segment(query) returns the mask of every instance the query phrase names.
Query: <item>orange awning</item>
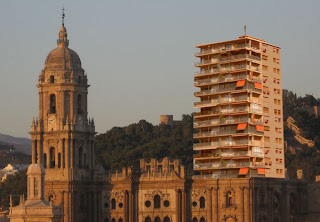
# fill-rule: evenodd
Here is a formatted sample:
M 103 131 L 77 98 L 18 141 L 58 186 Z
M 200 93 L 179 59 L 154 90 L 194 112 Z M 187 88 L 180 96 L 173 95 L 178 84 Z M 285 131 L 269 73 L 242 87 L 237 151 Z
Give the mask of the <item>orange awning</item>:
M 262 84 L 260 83 L 255 82 L 254 85 L 254 87 L 258 89 L 262 89 Z
M 239 173 L 239 175 L 247 175 L 249 170 L 249 168 L 240 168 Z
M 243 87 L 245 84 L 246 80 L 238 80 L 236 86 L 237 87 Z
M 239 125 L 238 123 L 237 130 L 242 130 L 246 129 L 247 125 L 247 123 L 240 123 Z
M 262 125 L 256 125 L 256 130 L 262 132 L 264 132 L 264 126 Z
M 263 174 L 264 176 L 265 172 L 265 169 L 263 168 L 258 168 L 257 170 L 258 174 Z

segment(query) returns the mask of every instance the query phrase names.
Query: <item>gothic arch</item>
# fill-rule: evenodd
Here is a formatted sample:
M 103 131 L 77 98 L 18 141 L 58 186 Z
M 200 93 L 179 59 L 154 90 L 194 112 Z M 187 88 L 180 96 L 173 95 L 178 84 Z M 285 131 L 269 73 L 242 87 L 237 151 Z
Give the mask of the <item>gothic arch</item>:
M 56 98 L 55 94 L 51 94 L 50 97 L 50 114 L 55 114 L 56 112 Z
M 200 208 L 205 208 L 205 199 L 202 195 L 202 198 L 201 196 L 199 200 L 200 204 Z
M 155 195 L 154 198 L 154 207 L 155 209 L 159 209 L 161 206 L 160 196 L 159 195 Z

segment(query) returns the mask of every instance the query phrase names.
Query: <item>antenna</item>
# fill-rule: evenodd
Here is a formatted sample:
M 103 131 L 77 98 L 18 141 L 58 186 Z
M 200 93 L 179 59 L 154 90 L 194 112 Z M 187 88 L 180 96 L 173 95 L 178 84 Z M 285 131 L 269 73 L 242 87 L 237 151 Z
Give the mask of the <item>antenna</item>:
M 64 10 L 65 12 L 64 5 L 62 8 L 62 26 L 64 26 L 64 21 L 65 15 Z
M 247 28 L 246 23 L 244 26 L 244 33 L 246 36 Z

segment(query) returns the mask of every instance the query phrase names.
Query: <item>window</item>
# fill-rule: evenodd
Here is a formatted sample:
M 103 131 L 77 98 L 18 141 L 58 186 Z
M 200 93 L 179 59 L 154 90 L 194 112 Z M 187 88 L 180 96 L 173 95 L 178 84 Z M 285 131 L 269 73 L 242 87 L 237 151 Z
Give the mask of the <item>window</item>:
M 160 208 L 160 196 L 159 195 L 155 195 L 154 198 L 154 207 L 155 209 Z
M 262 70 L 267 71 L 268 70 L 268 66 L 262 65 Z
M 158 172 L 161 173 L 162 173 L 162 165 L 158 165 Z
M 55 80 L 53 75 L 51 75 L 50 78 L 50 83 L 54 83 L 54 79 Z
M 206 198 L 202 197 L 200 199 L 200 208 L 205 208 L 205 199 Z
M 170 222 L 170 218 L 166 216 L 166 218 L 165 216 L 163 222 Z
M 154 220 L 154 222 L 161 222 L 161 221 L 160 217 L 156 217 Z
M 268 56 L 264 55 L 262 55 L 262 59 L 267 61 L 268 60 Z
M 149 201 L 145 201 L 145 205 L 146 207 L 150 207 L 151 206 L 151 202 Z
M 116 200 L 113 198 L 111 201 L 111 207 L 112 209 L 116 209 Z
M 165 200 L 164 202 L 164 206 L 167 207 L 169 207 L 170 203 L 168 200 Z
M 47 168 L 47 155 L 45 152 L 43 155 L 43 162 L 44 168 Z
M 270 137 L 265 136 L 265 142 L 270 142 Z
M 269 108 L 267 107 L 263 107 L 263 112 L 265 113 L 269 113 Z
M 145 220 L 145 222 L 152 222 L 151 218 L 150 217 L 146 217 Z
M 277 110 L 277 114 L 280 115 L 281 115 L 281 110 Z
M 270 131 L 270 126 L 264 126 L 264 130 L 266 131 Z
M 119 218 L 118 222 L 123 222 L 123 219 L 121 218 Z
M 55 148 L 53 147 L 51 147 L 49 151 L 50 156 L 49 154 L 50 162 L 50 168 L 54 168 L 55 166 Z
M 197 218 L 195 216 L 192 220 L 192 222 L 198 222 Z
M 232 200 L 232 196 L 231 191 L 228 191 L 226 194 L 226 207 L 231 207 L 233 205 Z
M 50 97 L 50 112 L 51 114 L 55 114 L 56 112 L 56 98 L 54 94 L 51 94 Z
M 205 222 L 206 221 L 204 217 L 201 217 L 200 222 Z
M 38 179 L 36 178 L 34 178 L 34 195 L 35 197 L 38 196 L 38 190 L 39 192 L 38 185 Z
M 277 58 L 273 58 L 273 61 L 275 64 L 277 60 L 275 59 Z

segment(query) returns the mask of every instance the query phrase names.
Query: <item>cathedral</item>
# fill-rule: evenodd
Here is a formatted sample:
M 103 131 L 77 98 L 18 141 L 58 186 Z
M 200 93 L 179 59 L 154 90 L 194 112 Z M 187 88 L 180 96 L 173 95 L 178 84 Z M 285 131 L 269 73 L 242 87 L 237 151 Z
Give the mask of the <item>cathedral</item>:
M 69 48 L 69 42 L 66 28 L 63 23 L 59 30 L 56 50 L 52 50 L 46 58 L 44 68 L 40 74 L 37 85 L 39 92 L 39 116 L 32 121 L 31 133 L 32 147 L 32 163 L 28 170 L 28 194 L 26 202 L 22 197 L 20 205 L 10 207 L 9 217 L 14 221 L 109 222 L 244 222 L 283 222 L 316 221 L 320 214 L 320 187 L 319 183 L 308 184 L 302 180 L 291 181 L 283 179 L 261 178 L 254 178 L 220 179 L 201 177 L 193 175 L 193 170 L 183 166 L 179 161 L 166 158 L 159 160 L 140 160 L 140 169 L 123 168 L 121 172 L 109 173 L 102 168 L 95 165 L 95 150 L 94 143 L 95 127 L 93 119 L 89 119 L 87 108 L 88 80 L 77 53 Z M 31 216 L 27 213 L 34 207 Z M 42 212 L 43 216 L 33 217 Z M 50 216 L 45 216 L 45 208 Z M 37 205 L 33 206 L 31 201 L 35 201 Z

